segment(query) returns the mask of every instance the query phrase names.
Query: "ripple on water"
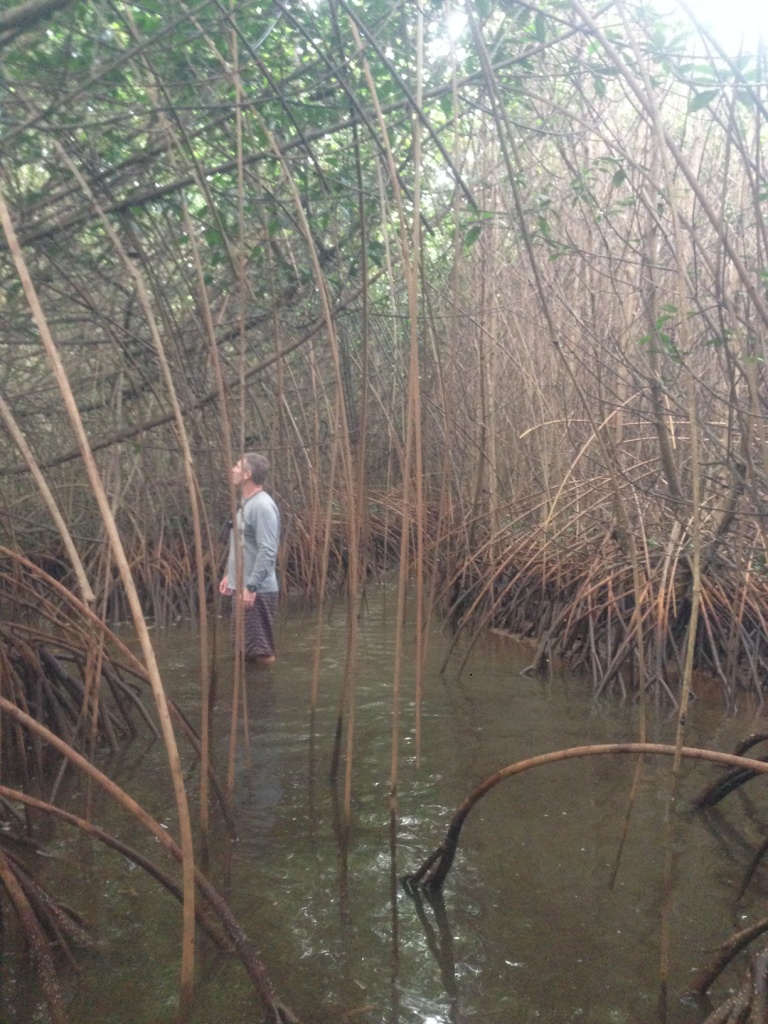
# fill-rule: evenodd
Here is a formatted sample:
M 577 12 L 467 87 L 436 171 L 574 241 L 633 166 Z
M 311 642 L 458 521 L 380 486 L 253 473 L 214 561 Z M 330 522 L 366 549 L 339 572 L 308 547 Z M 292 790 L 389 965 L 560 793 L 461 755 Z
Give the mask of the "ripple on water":
M 627 1023 L 647 1019 L 656 994 L 663 817 L 667 774 L 661 760 L 647 762 L 615 886 L 609 887 L 635 764 L 629 758 L 596 758 L 543 768 L 500 784 L 468 817 L 442 902 L 414 901 L 401 890 L 396 876 L 414 870 L 441 840 L 455 807 L 491 772 L 517 759 L 571 745 L 635 738 L 637 709 L 605 701 L 596 707 L 586 682 L 556 675 L 544 682 L 518 676 L 527 654 L 479 642 L 462 677 L 438 671 L 447 640 L 434 637 L 424 676 L 420 747 L 417 759 L 413 669 L 404 664 L 400 712 L 397 844 L 394 871 L 390 853 L 389 789 L 394 641 L 391 619 L 376 611 L 373 596 L 361 632 L 356 706 L 351 828 L 346 847 L 342 839 L 343 769 L 338 792 L 327 781 L 344 666 L 344 615 L 334 615 L 325 628 L 316 715 L 309 714 L 315 617 L 289 613 L 282 622 L 278 666 L 247 680 L 248 748 L 240 731 L 234 769 L 238 842 L 229 843 L 214 812 L 217 852 L 212 874 L 258 949 L 281 995 L 306 1019 L 329 1024 L 345 1017 L 368 1024 L 500 1024 Z M 65 900 L 84 910 L 104 945 L 89 958 L 70 1015 L 80 1024 L 171 1024 L 178 976 L 179 907 L 141 872 L 127 870 L 122 859 L 69 836 L 55 864 L 44 866 Z M 750 856 L 743 814 L 737 800 L 720 811 L 721 827 L 703 815 L 681 819 L 676 837 L 672 983 L 681 992 L 690 974 L 730 932 L 734 881 Z M 201 961 L 195 1023 L 252 1024 L 253 993 L 238 963 L 207 951 Z M 138 742 L 111 763 L 124 787 L 173 827 L 172 799 L 161 745 Z M 185 708 L 199 704 L 195 638 L 188 626 L 155 633 L 165 683 Z M 697 700 L 689 717 L 690 741 L 727 750 L 755 726 L 746 716 L 723 722 L 720 712 Z M 224 662 L 220 675 L 214 749 L 219 772 L 226 780 L 229 752 L 230 690 Z M 99 823 L 126 835 L 125 816 L 98 798 Z M 765 894 L 758 879 L 739 909 L 752 921 Z M 683 798 L 712 775 L 699 767 L 686 774 Z M 764 820 L 763 792 L 757 784 L 748 793 L 754 820 Z M 655 739 L 668 740 L 675 726 L 661 714 L 650 726 Z M 187 753 L 191 794 L 198 780 Z M 137 838 L 137 844 L 157 855 L 156 845 Z

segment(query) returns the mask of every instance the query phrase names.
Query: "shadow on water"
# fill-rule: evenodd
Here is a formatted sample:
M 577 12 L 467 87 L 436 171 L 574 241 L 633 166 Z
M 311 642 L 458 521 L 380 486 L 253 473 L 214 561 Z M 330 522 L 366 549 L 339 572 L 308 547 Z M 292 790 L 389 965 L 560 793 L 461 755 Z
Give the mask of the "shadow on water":
M 420 768 L 414 747 L 412 680 L 404 679 L 398 819 L 391 819 L 388 798 L 393 632 L 388 606 L 371 599 L 360 636 L 352 826 L 345 832 L 337 794 L 328 779 L 344 653 L 344 615 L 333 616 L 325 626 L 318 708 L 309 713 L 314 615 L 288 611 L 280 622 L 280 660 L 274 671 L 247 674 L 247 747 L 241 731 L 235 767 L 235 841 L 215 811 L 211 874 L 259 951 L 279 992 L 304 1020 L 316 1024 L 525 1024 L 642 1024 L 656 1020 L 663 823 L 669 766 L 650 759 L 645 767 L 615 883 L 611 883 L 635 760 L 608 757 L 549 766 L 499 786 L 472 812 L 442 898 L 408 896 L 397 877 L 416 868 L 440 840 L 453 810 L 480 781 L 505 764 L 566 746 L 635 740 L 638 727 L 635 705 L 593 701 L 588 682 L 562 673 L 540 681 L 519 676 L 531 653 L 492 636 L 476 646 L 461 678 L 438 672 L 445 648 L 440 636 L 433 639 L 425 679 Z M 110 852 L 63 832 L 52 838 L 44 868 L 49 883 L 90 921 L 99 940 L 73 990 L 70 1015 L 77 1024 L 167 1024 L 174 1020 L 179 970 L 180 910 L 155 883 Z M 676 829 L 669 1024 L 697 1024 L 704 1010 L 683 997 L 688 981 L 732 930 L 759 915 L 767 883 L 759 869 L 741 901 L 736 894 L 765 822 L 765 788 L 755 780 L 743 794 L 702 815 L 685 810 Z M 193 1024 L 250 1024 L 261 1017 L 250 986 L 238 964 L 201 939 Z M 140 740 L 109 761 L 108 770 L 159 819 L 174 827 L 172 799 L 161 745 Z M 156 636 L 165 685 L 194 721 L 200 716 L 194 636 L 183 625 Z M 721 709 L 698 700 L 691 711 L 688 743 L 728 750 L 757 726 L 748 711 L 724 720 Z M 213 744 L 220 778 L 226 780 L 231 668 L 222 660 Z M 2 972 L 13 981 L 0 992 L 0 1019 L 10 1024 L 36 1021 L 35 997 L 23 995 L 19 972 Z M 712 778 L 712 769 L 699 765 L 685 770 L 681 807 Z M 130 827 L 109 802 L 95 796 L 94 816 L 119 834 Z M 662 711 L 649 727 L 650 741 L 671 742 L 675 723 Z M 189 793 L 196 794 L 200 775 L 192 756 L 185 754 Z M 128 836 L 156 857 L 154 841 Z

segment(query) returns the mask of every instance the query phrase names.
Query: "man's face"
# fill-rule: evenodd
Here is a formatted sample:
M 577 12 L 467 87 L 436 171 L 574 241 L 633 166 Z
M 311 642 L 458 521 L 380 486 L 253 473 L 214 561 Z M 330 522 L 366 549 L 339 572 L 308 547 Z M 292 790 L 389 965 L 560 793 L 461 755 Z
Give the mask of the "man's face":
M 233 483 L 235 487 L 241 486 L 250 476 L 250 472 L 244 467 L 241 459 L 232 467 L 231 474 Z

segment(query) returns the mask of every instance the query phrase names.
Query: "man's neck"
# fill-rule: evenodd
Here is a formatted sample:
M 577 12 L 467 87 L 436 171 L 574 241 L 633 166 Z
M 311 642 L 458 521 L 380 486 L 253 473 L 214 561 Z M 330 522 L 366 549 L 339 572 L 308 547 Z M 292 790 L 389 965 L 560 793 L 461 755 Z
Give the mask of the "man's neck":
M 257 493 L 263 490 L 263 486 L 254 484 L 250 481 L 246 481 L 243 485 L 241 491 L 242 500 L 246 501 Z

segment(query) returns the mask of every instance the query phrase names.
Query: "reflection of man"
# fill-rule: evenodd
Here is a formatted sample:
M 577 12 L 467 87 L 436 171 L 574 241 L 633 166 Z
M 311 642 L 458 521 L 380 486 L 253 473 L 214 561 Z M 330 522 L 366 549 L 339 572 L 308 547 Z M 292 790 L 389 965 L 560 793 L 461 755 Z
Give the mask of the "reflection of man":
M 231 472 L 234 485 L 240 488 L 241 500 L 237 513 L 237 528 L 242 542 L 243 562 L 243 591 L 239 596 L 244 605 L 244 646 L 246 659 L 262 665 L 269 665 L 275 662 L 274 618 L 277 610 L 278 586 L 275 569 L 280 527 L 279 512 L 273 500 L 262 488 L 269 469 L 269 462 L 263 454 L 247 453 L 236 463 Z M 233 595 L 236 587 L 236 558 L 235 533 L 231 532 L 227 571 L 220 583 L 219 590 L 222 595 Z

